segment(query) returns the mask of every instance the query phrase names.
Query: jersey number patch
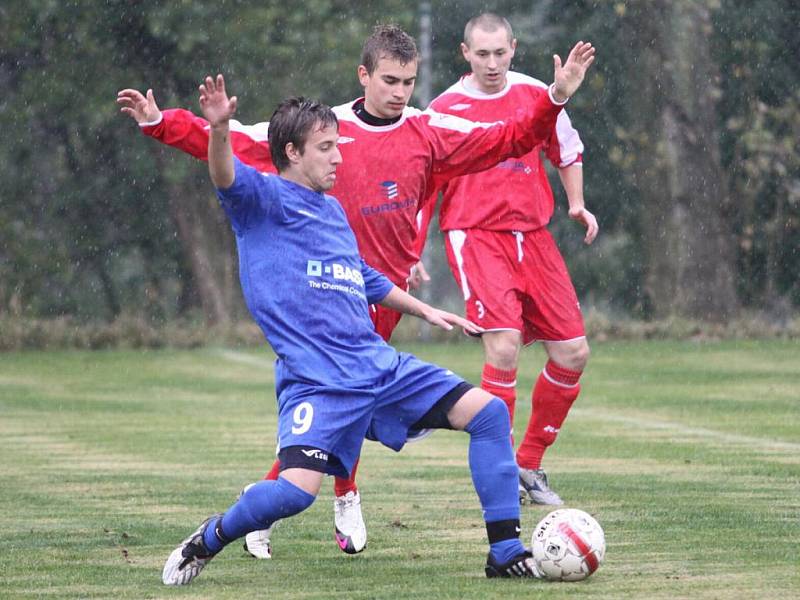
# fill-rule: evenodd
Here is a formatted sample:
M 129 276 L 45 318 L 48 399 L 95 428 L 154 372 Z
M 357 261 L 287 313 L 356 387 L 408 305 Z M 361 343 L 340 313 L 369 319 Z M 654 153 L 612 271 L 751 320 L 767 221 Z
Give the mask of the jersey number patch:
M 293 420 L 294 424 L 292 428 L 292 434 L 299 435 L 305 433 L 310 429 L 313 418 L 313 406 L 308 402 L 303 402 L 294 409 L 293 416 Z

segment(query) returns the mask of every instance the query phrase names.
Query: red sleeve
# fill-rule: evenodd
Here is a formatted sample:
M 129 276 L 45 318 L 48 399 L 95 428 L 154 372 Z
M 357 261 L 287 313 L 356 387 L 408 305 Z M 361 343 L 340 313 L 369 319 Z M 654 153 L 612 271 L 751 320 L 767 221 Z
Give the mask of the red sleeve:
M 523 156 L 552 135 L 558 114 L 563 108 L 551 102 L 548 91 L 538 94 L 532 105 L 519 108 L 511 119 L 493 124 L 472 122 L 450 115 L 433 112 L 425 113 L 429 120 L 426 130 L 433 149 L 433 171 L 436 181 L 433 187 L 437 187 L 455 177 L 488 169 L 507 158 Z
M 156 125 L 142 127 L 143 133 L 165 144 L 176 148 L 194 157 L 206 161 L 207 157 L 209 134 L 208 121 L 184 109 L 169 109 L 162 112 L 162 120 Z M 267 124 L 259 124 L 255 126 L 243 126 L 237 121 L 231 121 L 231 140 L 235 156 L 245 163 L 263 172 L 277 172 L 272 163 L 266 135 Z M 263 130 L 263 135 L 258 134 Z

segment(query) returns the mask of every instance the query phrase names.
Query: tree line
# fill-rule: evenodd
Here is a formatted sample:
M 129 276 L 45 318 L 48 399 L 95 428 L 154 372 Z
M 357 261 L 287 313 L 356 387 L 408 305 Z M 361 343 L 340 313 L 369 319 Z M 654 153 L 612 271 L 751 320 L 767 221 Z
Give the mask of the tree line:
M 714 322 L 754 310 L 778 320 L 794 315 L 800 302 L 800 159 L 796 153 L 800 130 L 800 40 L 794 28 L 800 20 L 800 7 L 792 0 L 693 0 L 484 2 L 470 1 L 353 3 L 339 0 L 164 3 L 153 1 L 60 2 L 9 0 L 0 7 L 0 126 L 5 138 L 0 155 L 0 317 L 48 318 L 65 314 L 84 321 L 110 321 L 133 314 L 158 323 L 195 315 L 215 324 L 244 318 L 231 235 L 208 181 L 205 166 L 141 136 L 134 123 L 118 114 L 114 99 L 119 88 L 152 88 L 161 107 L 179 106 L 197 110 L 197 85 L 206 73 L 223 72 L 240 101 L 239 119 L 246 124 L 266 120 L 275 104 L 286 95 L 303 94 L 337 105 L 361 94 L 355 74 L 363 39 L 377 22 L 396 22 L 418 37 L 418 45 L 426 50 L 416 104 L 425 103 L 467 70 L 458 48 L 466 19 L 488 8 L 509 18 L 519 43 L 512 68 L 549 82 L 554 52 L 563 56 L 577 39 L 591 40 L 598 49 L 598 61 L 568 110 L 584 141 L 587 207 L 598 216 L 602 233 L 592 247 L 582 247 L 580 229 L 566 218 L 564 197 L 558 193 L 553 227 L 584 305 L 643 320 L 677 316 Z M 426 258 L 435 276 L 427 298 L 441 304 L 459 305 L 437 235 L 432 228 Z

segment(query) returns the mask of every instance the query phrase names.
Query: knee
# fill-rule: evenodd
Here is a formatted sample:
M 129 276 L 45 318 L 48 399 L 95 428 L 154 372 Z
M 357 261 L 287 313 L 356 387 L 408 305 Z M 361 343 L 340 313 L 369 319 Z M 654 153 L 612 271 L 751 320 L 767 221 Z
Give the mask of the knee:
M 547 350 L 550 359 L 561 366 L 568 369 L 576 371 L 583 371 L 588 363 L 590 353 L 590 349 L 586 338 L 572 342 L 564 342 L 548 346 Z
M 519 361 L 519 353 L 521 345 L 519 338 L 519 334 L 513 333 L 510 335 L 500 335 L 496 334 L 491 337 L 487 337 L 488 334 L 484 334 L 484 346 L 486 353 L 486 362 L 499 369 L 507 370 L 516 369 Z
M 464 429 L 473 436 L 481 436 L 498 435 L 508 437 L 510 429 L 510 419 L 508 409 L 505 403 L 496 397 L 492 397 L 474 417 L 470 421 Z

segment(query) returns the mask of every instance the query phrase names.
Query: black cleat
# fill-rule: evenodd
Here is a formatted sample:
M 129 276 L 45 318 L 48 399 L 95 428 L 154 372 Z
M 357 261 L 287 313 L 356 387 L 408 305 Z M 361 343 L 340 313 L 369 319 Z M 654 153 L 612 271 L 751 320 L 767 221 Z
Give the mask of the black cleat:
M 502 565 L 497 563 L 490 552 L 488 555 L 485 571 L 487 578 L 524 578 L 528 577 L 535 578 L 542 578 L 542 575 L 537 568 L 533 559 L 532 553 L 528 548 L 522 553 L 521 553 Z

